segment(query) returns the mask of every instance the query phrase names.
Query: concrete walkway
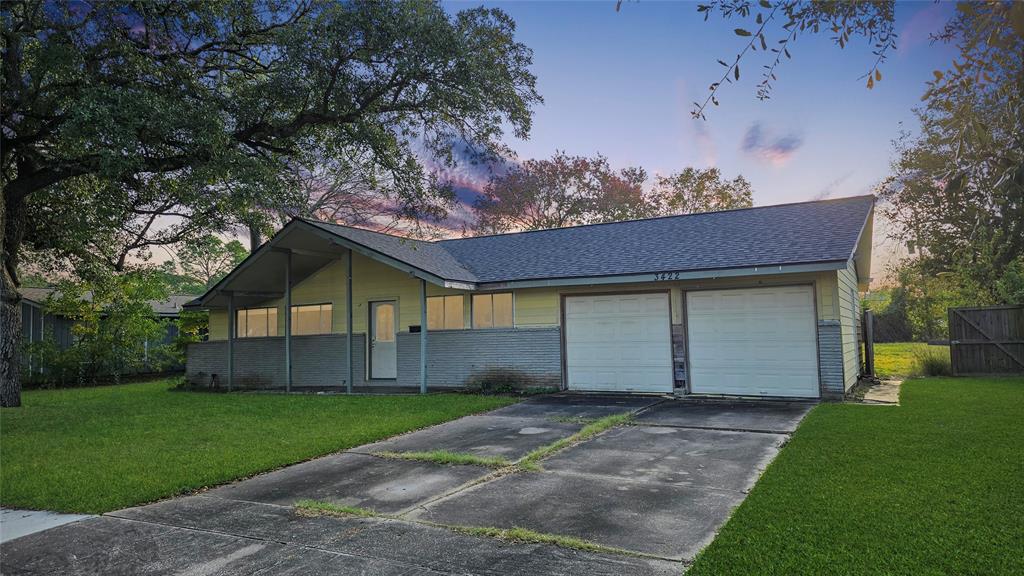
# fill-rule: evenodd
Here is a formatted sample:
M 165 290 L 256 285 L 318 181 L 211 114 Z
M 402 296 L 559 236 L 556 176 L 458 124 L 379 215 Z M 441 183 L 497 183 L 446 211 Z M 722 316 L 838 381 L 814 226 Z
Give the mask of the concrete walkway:
M 6 574 L 148 573 L 221 574 L 277 573 L 330 574 L 562 574 L 611 575 L 678 574 L 713 537 L 812 405 L 799 403 L 670 401 L 658 397 L 561 395 L 540 398 L 307 462 L 191 496 L 120 511 L 18 539 L 2 546 Z M 543 471 L 496 475 L 489 468 L 377 457 L 378 452 L 443 450 L 516 460 L 534 449 L 574 434 L 590 419 L 628 411 L 637 415 L 633 425 L 615 428 L 563 450 L 542 461 Z M 509 542 L 448 527 L 526 528 L 541 533 L 586 540 L 624 553 L 595 552 L 546 544 Z M 291 506 L 304 498 L 373 510 L 379 517 L 307 517 Z
M 17 538 L 63 525 L 93 517 L 89 515 L 65 514 L 55 512 L 9 509 L 0 509 L 0 544 Z

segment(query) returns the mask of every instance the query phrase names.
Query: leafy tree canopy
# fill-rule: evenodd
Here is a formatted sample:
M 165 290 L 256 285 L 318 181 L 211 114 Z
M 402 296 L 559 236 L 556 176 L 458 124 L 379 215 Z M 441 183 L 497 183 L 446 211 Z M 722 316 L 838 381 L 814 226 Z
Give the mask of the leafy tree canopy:
M 113 270 L 125 270 L 151 249 L 239 224 L 259 230 L 269 226 L 271 215 L 299 206 L 293 174 L 323 158 L 349 158 L 368 174 L 382 198 L 421 198 L 445 194 L 445 188 L 420 163 L 422 152 L 454 164 L 450 143 L 456 138 L 475 143 L 481 156 L 499 152 L 504 129 L 522 138 L 530 132 L 532 107 L 541 101 L 530 70 L 532 51 L 514 39 L 515 23 L 500 9 L 470 8 L 451 16 L 438 3 L 422 0 L 402 2 L 278 1 L 272 0 L 185 2 L 91 2 L 12 0 L 0 4 L 2 50 L 0 160 L 3 187 L 2 308 L 0 348 L 3 405 L 16 404 L 18 309 L 18 261 L 23 241 L 33 249 L 54 251 L 58 262 L 99 262 Z

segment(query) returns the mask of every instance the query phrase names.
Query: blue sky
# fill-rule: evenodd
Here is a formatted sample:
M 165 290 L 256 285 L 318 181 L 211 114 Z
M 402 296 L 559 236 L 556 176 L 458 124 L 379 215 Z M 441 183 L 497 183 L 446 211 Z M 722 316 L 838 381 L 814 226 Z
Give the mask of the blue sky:
M 884 79 L 869 91 L 861 78 L 874 60 L 866 39 L 855 39 L 842 51 L 824 34 L 802 36 L 791 46 L 792 60 L 782 62 L 771 100 L 759 102 L 754 95 L 762 64 L 769 63 L 766 52 L 748 53 L 741 65 L 741 79 L 719 92 L 720 107 L 709 109 L 706 122 L 690 118 L 694 100 L 704 100 L 709 83 L 720 79 L 723 69 L 717 60 L 731 61 L 745 41 L 732 32 L 744 22 L 711 17 L 706 23 L 693 2 L 625 2 L 618 13 L 610 2 L 507 2 L 485 3 L 505 10 L 517 22 L 517 39 L 532 48 L 539 91 L 546 101 L 536 111 L 529 140 L 505 139 L 521 159 L 549 157 L 556 149 L 579 155 L 605 154 L 614 167 L 641 165 L 651 173 L 669 173 L 687 167 L 718 166 L 728 178 L 742 173 L 753 185 L 755 206 L 868 193 L 888 173 L 893 141 L 903 129 L 917 128 L 912 109 L 917 105 L 933 70 L 947 68 L 956 52 L 952 46 L 929 43 L 928 33 L 938 31 L 954 10 L 952 3 L 898 2 L 896 10 L 898 47 L 881 69 Z M 446 5 L 452 12 L 478 4 L 451 2 Z

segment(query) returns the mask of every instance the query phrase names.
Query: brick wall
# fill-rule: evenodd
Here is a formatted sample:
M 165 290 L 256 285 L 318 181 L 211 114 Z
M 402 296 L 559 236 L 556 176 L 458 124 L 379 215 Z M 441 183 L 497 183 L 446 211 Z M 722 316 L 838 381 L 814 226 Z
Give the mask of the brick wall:
M 818 322 L 818 346 L 820 379 L 822 384 L 824 397 L 840 397 L 845 393 L 844 372 L 844 360 L 842 334 L 842 327 L 838 321 L 829 320 Z
M 561 382 L 561 352 L 560 331 L 558 327 L 538 328 L 495 329 L 427 332 L 428 387 L 459 387 L 468 385 L 475 377 L 488 370 L 497 369 L 515 370 L 530 380 L 528 385 L 559 386 Z M 419 333 L 398 333 L 398 384 L 407 385 L 419 385 Z
M 345 387 L 347 375 L 346 336 L 342 334 L 292 336 L 292 374 L 294 387 L 312 386 L 319 387 L 330 386 Z M 284 337 L 264 338 L 242 338 L 235 341 L 234 354 L 235 373 L 234 386 L 241 388 L 285 387 Z M 189 345 L 187 354 L 186 377 L 192 384 L 206 386 L 210 384 L 212 375 L 216 374 L 220 386 L 227 386 L 227 341 L 209 341 Z M 364 365 L 363 334 L 353 334 L 354 381 L 357 386 L 363 384 Z
M 551 328 L 442 331 L 428 333 L 428 388 L 463 387 L 484 371 L 492 369 L 512 369 L 529 379 L 529 385 L 560 385 L 561 378 L 560 331 L 556 326 Z M 292 365 L 293 387 L 344 387 L 347 374 L 345 334 L 292 336 Z M 234 351 L 235 376 L 233 385 L 239 388 L 276 388 L 285 386 L 284 337 L 236 339 Z M 364 334 L 353 334 L 354 385 L 395 386 L 419 386 L 419 333 L 400 332 L 397 336 L 398 380 L 365 382 Z M 214 373 L 221 387 L 227 386 L 227 341 L 209 341 L 189 345 L 185 377 L 195 385 L 208 386 Z

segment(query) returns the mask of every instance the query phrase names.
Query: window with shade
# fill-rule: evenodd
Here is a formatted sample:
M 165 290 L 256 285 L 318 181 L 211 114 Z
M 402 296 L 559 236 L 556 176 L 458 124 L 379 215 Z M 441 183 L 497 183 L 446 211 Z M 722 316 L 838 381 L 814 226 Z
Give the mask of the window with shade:
M 238 338 L 277 336 L 278 329 L 277 320 L 277 307 L 270 308 L 256 308 L 237 310 L 236 333 Z
M 333 314 L 333 304 L 298 305 L 292 306 L 291 319 L 291 331 L 293 335 L 305 335 L 328 334 L 332 332 Z
M 427 330 L 453 330 L 465 328 L 464 311 L 464 297 L 460 295 L 453 295 L 449 296 L 436 296 L 427 298 Z
M 472 318 L 473 328 L 504 328 L 513 326 L 513 298 L 512 293 L 497 293 L 495 294 L 478 294 L 472 296 Z

